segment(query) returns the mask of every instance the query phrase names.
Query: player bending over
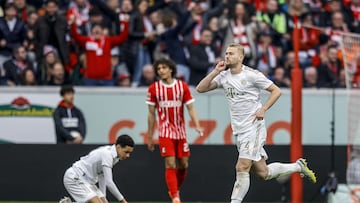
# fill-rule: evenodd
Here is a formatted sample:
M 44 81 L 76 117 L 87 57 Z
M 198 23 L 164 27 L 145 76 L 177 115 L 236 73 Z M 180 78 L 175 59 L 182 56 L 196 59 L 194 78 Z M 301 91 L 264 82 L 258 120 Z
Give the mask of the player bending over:
M 134 140 L 128 135 L 122 135 L 117 138 L 116 144 L 104 146 L 98 148 L 92 151 L 87 155 L 82 157 L 72 165 L 72 167 L 68 168 L 64 175 L 63 181 L 66 189 L 76 202 L 99 203 L 108 203 L 106 196 L 106 187 L 110 191 L 119 202 L 126 203 L 127 202 L 113 181 L 112 169 L 114 165 L 120 161 L 129 158 L 134 149 Z M 59 203 L 71 203 L 70 198 L 66 197 L 59 201 Z M 98 182 L 99 187 L 95 186 Z

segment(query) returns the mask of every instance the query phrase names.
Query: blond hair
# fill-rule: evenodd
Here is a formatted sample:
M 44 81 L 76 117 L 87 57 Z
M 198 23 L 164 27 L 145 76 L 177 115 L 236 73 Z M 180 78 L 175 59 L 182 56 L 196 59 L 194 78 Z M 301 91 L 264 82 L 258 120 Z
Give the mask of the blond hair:
M 239 52 L 243 55 L 245 55 L 245 51 L 243 46 L 237 43 L 231 43 L 227 46 L 230 47 L 232 47 L 237 48 Z

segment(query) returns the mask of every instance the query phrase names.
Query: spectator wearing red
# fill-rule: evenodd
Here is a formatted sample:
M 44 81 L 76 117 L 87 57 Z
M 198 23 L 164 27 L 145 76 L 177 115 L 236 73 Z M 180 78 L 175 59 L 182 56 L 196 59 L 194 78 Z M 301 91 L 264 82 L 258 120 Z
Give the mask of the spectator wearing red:
M 321 33 L 322 32 L 318 29 L 313 28 L 314 24 L 314 22 L 311 13 L 307 12 L 300 16 L 301 21 L 304 26 L 301 26 L 300 31 L 300 42 L 299 47 L 300 51 L 299 53 L 300 63 L 305 67 L 310 65 L 313 58 L 316 54 L 316 51 L 319 45 L 319 38 Z
M 71 25 L 71 33 L 76 43 L 85 49 L 87 67 L 85 71 L 84 84 L 87 86 L 113 86 L 114 84 L 113 77 L 112 79 L 113 73 L 111 63 L 111 50 L 112 48 L 121 44 L 127 39 L 128 35 L 128 24 L 129 23 L 124 23 L 124 30 L 117 36 L 105 36 L 103 28 L 101 24 L 94 24 L 91 29 L 92 35 L 88 36 L 80 35 L 77 30 L 77 26 L 75 23 L 75 16 L 73 16 L 70 21 Z M 127 22 L 128 18 L 122 19 Z

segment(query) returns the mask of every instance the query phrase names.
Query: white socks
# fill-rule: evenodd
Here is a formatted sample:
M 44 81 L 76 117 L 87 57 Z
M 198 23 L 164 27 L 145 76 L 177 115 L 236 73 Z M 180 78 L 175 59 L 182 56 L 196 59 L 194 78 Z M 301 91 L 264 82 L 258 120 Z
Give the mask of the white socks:
M 265 180 L 269 180 L 274 178 L 278 178 L 278 177 L 291 174 L 295 172 L 300 172 L 301 170 L 300 166 L 296 163 L 290 163 L 286 164 L 277 162 L 275 162 L 268 165 L 267 165 L 269 173 Z
M 231 203 L 241 203 L 244 197 L 248 191 L 250 184 L 250 180 L 249 173 L 247 172 L 237 172 L 236 177 L 236 181 L 235 181 L 231 197 Z

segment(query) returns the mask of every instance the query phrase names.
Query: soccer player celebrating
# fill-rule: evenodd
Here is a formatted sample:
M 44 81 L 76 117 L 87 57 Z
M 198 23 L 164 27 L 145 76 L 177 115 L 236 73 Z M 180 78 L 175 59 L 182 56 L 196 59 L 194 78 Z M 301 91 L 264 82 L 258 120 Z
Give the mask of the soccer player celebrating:
M 76 202 L 99 203 L 108 203 L 106 196 L 106 188 L 110 191 L 119 202 L 128 203 L 120 192 L 113 181 L 112 170 L 113 166 L 120 161 L 129 158 L 134 149 L 134 140 L 128 135 L 122 135 L 117 138 L 116 144 L 104 146 L 98 148 L 92 151 L 87 155 L 82 157 L 77 161 L 65 172 L 63 180 L 66 189 Z M 61 203 L 71 203 L 70 198 L 66 197 L 59 202 Z M 95 186 L 98 182 L 99 187 Z
M 202 136 L 202 132 L 197 115 L 197 114 L 193 105 L 194 100 L 186 82 L 173 78 L 176 74 L 176 66 L 173 61 L 165 59 L 158 59 L 153 66 L 154 70 L 159 80 L 151 84 L 148 89 L 148 93 L 146 102 L 148 105 L 148 149 L 154 152 L 153 136 L 155 128 L 155 123 L 156 117 L 155 112 L 157 109 L 158 119 L 159 145 L 161 156 L 164 156 L 165 166 L 165 178 L 169 193 L 173 203 L 180 203 L 180 197 L 179 190 L 187 174 L 188 162 L 188 158 L 190 155 L 190 150 L 187 142 L 186 135 L 184 115 L 184 106 L 185 104 L 192 121 L 194 122 L 196 131 Z
M 281 90 L 260 72 L 242 64 L 244 57 L 244 47 L 235 43 L 231 43 L 227 48 L 225 54 L 225 60 L 218 63 L 213 71 L 200 81 L 196 88 L 198 92 L 203 93 L 215 89 L 220 86 L 223 88 L 230 107 L 231 125 L 236 141 L 238 152 L 238 160 L 236 166 L 236 178 L 231 197 L 231 203 L 241 203 L 249 188 L 250 183 L 249 172 L 251 171 L 261 178 L 267 180 L 290 174 L 297 172 L 308 178 L 314 183 L 316 182 L 315 174 L 307 166 L 305 159 L 300 158 L 294 163 L 278 163 L 266 164 L 267 155 L 263 147 L 266 141 L 265 112 L 277 101 L 281 94 Z M 265 103 L 261 105 L 260 98 L 260 93 L 262 89 L 268 91 L 270 95 Z

